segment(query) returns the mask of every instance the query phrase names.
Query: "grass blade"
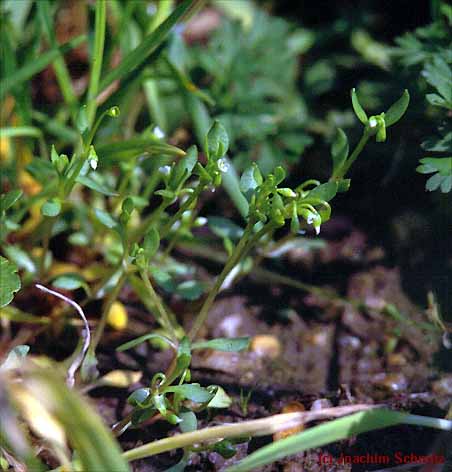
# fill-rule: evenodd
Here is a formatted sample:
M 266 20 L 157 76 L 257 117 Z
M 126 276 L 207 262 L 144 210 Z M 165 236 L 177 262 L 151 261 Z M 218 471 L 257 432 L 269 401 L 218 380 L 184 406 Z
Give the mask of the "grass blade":
M 106 0 L 99 0 L 96 2 L 95 25 L 95 31 L 94 48 L 92 52 L 91 62 L 90 79 L 87 97 L 87 111 L 88 121 L 91 125 L 94 120 L 97 106 L 96 98 L 98 91 L 100 77 L 102 66 L 105 38 L 106 22 Z
M 268 445 L 251 454 L 239 463 L 227 469 L 227 472 L 248 472 L 287 456 L 302 452 L 310 449 L 319 447 L 363 433 L 400 424 L 413 424 L 442 429 L 452 429 L 452 422 L 435 418 L 422 417 L 383 409 L 377 409 L 361 412 L 319 425 L 297 434 Z
M 37 398 L 44 407 L 62 425 L 71 445 L 76 451 L 82 470 L 89 471 L 104 471 L 129 472 L 130 470 L 126 461 L 122 456 L 120 447 L 93 408 L 75 391 L 68 388 L 57 374 L 57 369 L 42 369 L 31 366 L 25 373 L 23 385 L 31 395 Z M 14 396 L 14 384 L 11 389 Z
M 101 82 L 99 89 L 101 92 L 116 80 L 120 79 L 128 75 L 148 58 L 149 56 L 165 39 L 174 25 L 186 14 L 194 2 L 191 0 L 184 0 L 174 11 L 155 31 L 145 37 L 141 44 L 134 49 L 131 53 L 127 55 L 117 67 L 109 72 Z
M 87 39 L 86 35 L 81 35 L 67 42 L 61 46 L 47 51 L 34 60 L 30 61 L 15 72 L 13 76 L 3 78 L 0 82 L 0 98 L 3 99 L 7 92 L 16 86 L 26 81 L 44 69 L 61 55 L 66 53 L 82 44 Z
M 161 155 L 181 157 L 185 155 L 184 151 L 174 146 L 165 143 L 155 138 L 133 138 L 119 142 L 115 142 L 101 146 L 96 148 L 97 153 L 102 163 L 108 163 L 119 160 L 130 160 L 144 153 L 147 153 L 151 155 Z

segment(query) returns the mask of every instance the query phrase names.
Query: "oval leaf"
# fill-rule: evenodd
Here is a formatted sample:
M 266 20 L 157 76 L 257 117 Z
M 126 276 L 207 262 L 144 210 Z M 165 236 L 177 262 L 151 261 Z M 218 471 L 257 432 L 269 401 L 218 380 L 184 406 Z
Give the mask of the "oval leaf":
M 363 124 L 367 124 L 368 120 L 367 114 L 366 114 L 364 110 L 361 106 L 359 102 L 355 88 L 353 88 L 351 92 L 352 104 L 355 113 L 358 118 Z
M 388 110 L 385 114 L 385 120 L 386 128 L 396 123 L 403 116 L 407 109 L 409 104 L 410 98 L 409 92 L 405 89 L 404 93 L 402 95 Z

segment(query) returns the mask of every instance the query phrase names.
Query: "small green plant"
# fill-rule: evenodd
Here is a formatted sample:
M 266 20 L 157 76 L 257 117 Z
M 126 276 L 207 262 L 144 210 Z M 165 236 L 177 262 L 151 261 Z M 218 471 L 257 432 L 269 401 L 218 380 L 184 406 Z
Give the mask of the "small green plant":
M 220 385 L 203 386 L 192 381 L 192 355 L 201 349 L 240 353 L 249 347 L 248 337 L 202 340 L 201 334 L 218 294 L 251 269 L 254 254 L 256 267 L 266 249 L 290 242 L 307 229 L 318 235 L 331 216 L 333 199 L 350 188 L 349 171 L 371 137 L 385 143 L 388 129 L 401 119 L 409 104 L 408 90 L 384 113 L 368 117 L 354 89 L 351 93 L 352 107 L 362 125 L 362 137 L 351 150 L 346 133 L 339 128 L 331 147 L 331 174 L 326 182 L 306 178 L 290 186 L 282 163 L 291 163 L 311 141 L 305 131 L 307 115 L 295 85 L 297 56 L 312 46 L 312 34 L 255 10 L 252 25 L 228 22 L 213 35 L 205 51 L 195 47 L 196 60 L 180 48 L 180 33 L 169 31 L 198 7 L 199 1 L 183 0 L 171 11 L 171 1 L 158 2 L 154 16 L 148 13 L 145 2 L 87 2 L 86 9 L 94 20 L 92 35 L 82 34 L 60 46 L 53 27 L 58 1 L 20 2 L 15 13 L 9 1 L 1 4 L 2 75 L 0 80 L 2 163 L 0 210 L 2 254 L 0 258 L 0 303 L 2 321 L 37 324 L 48 335 L 63 326 L 80 333 L 74 352 L 66 360 L 41 367 L 28 358 L 29 345 L 15 346 L 1 365 L 0 466 L 16 458 L 32 470 L 45 470 L 18 421 L 19 413 L 36 435 L 43 439 L 65 470 L 130 470 L 127 462 L 178 448 L 185 450 L 178 469 L 184 468 L 193 452 L 214 451 L 226 458 L 234 456 L 236 443 L 326 418 L 354 415 L 324 424 L 257 452 L 230 470 L 250 470 L 292 453 L 319 446 L 370 430 L 399 423 L 416 424 L 448 430 L 451 422 L 376 409 L 367 405 L 354 405 L 313 412 L 301 412 L 199 429 L 198 415 L 231 406 L 232 400 Z M 152 317 L 150 332 L 117 346 L 118 353 L 148 342 L 173 355 L 165 372 L 157 372 L 127 398 L 132 411 L 112 427 L 115 435 L 162 420 L 179 427 L 181 433 L 122 453 L 116 440 L 79 394 L 101 385 L 129 387 L 142 373 L 99 376 L 96 358 L 122 290 L 127 285 Z M 195 240 L 199 228 L 206 225 L 222 242 L 226 253 L 222 268 L 212 284 L 202 280 L 191 262 L 181 260 L 176 251 L 181 243 Z M 62 99 L 48 114 L 34 109 L 30 80 L 52 64 Z M 184 104 L 195 134 L 181 144 L 168 139 L 167 132 L 180 123 L 167 122 L 169 115 L 159 100 L 164 96 Z M 205 217 L 204 199 L 223 185 L 244 220 L 237 223 L 218 215 Z M 76 93 L 64 54 L 87 42 L 89 78 L 85 90 Z M 18 309 L 35 287 L 39 296 L 64 300 L 50 313 L 40 315 Z M 441 94 L 431 100 L 443 108 L 451 102 L 438 71 L 445 66 L 434 59 L 426 80 Z M 188 330 L 171 309 L 168 296 L 193 302 L 194 319 Z M 449 185 L 442 162 L 425 161 L 423 171 L 439 170 L 441 188 L 447 190 Z M 81 266 L 58 258 L 62 249 L 87 259 Z M 85 316 L 84 308 L 99 309 L 98 318 Z M 122 59 L 115 67 L 109 67 L 119 48 Z M 240 398 L 245 415 L 250 394 Z M 249 150 L 258 152 L 257 162 L 250 163 Z M 279 51 L 268 61 L 261 51 Z M 247 88 L 256 71 L 254 94 Z M 316 288 L 300 283 L 296 286 L 316 292 Z M 59 237 L 65 244 L 54 249 Z M 79 317 L 69 317 L 74 308 Z M 47 49 L 40 53 L 41 42 Z

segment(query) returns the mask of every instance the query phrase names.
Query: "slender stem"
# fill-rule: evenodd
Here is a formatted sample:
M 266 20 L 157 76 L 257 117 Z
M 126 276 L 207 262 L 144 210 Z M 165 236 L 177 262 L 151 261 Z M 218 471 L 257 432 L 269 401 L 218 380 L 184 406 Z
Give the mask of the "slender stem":
M 44 234 L 42 244 L 42 253 L 40 257 L 39 264 L 39 274 L 42 279 L 45 275 L 45 266 L 46 256 L 48 252 L 49 248 L 50 241 L 52 234 L 53 228 L 55 221 L 55 217 L 47 217 L 44 223 L 43 232 Z
M 146 444 L 125 452 L 123 456 L 126 460 L 131 461 L 147 457 L 171 450 L 185 447 L 205 441 L 209 441 L 226 438 L 268 435 L 320 419 L 332 418 L 344 416 L 352 413 L 375 408 L 374 405 L 359 404 L 343 407 L 328 408 L 315 412 L 302 412 L 278 414 L 265 418 L 246 421 L 234 424 L 227 424 L 210 427 L 195 431 L 176 435 L 172 437 L 159 440 Z
M 350 156 L 340 169 L 339 169 L 337 173 L 332 175 L 331 180 L 340 179 L 344 177 L 363 149 L 371 135 L 368 127 L 366 126 L 364 130 L 360 140 L 354 150 Z
M 87 111 L 88 121 L 91 125 L 94 119 L 97 107 L 96 98 L 98 90 L 102 65 L 104 47 L 106 24 L 106 0 L 97 0 L 96 4 L 95 23 L 95 33 L 94 48 L 92 53 L 91 66 L 90 81 L 87 96 Z
M 161 230 L 160 235 L 163 239 L 171 229 L 175 222 L 179 220 L 183 213 L 188 210 L 202 192 L 204 188 L 204 186 L 200 184 L 193 192 L 189 197 L 181 206 L 178 211 L 174 214 Z
M 140 270 L 140 275 L 143 282 L 147 290 L 152 302 L 156 308 L 158 313 L 157 321 L 159 321 L 163 328 L 167 330 L 170 333 L 172 340 L 177 340 L 177 335 L 171 322 L 170 318 L 167 313 L 162 303 L 160 298 L 154 289 L 146 273 L 142 270 Z
M 158 208 L 142 221 L 140 225 L 130 239 L 131 243 L 138 242 L 149 230 L 155 223 L 158 218 L 170 203 L 169 199 L 164 199 L 161 203 Z
M 104 332 L 108 317 L 109 312 L 113 304 L 117 298 L 124 283 L 126 279 L 126 272 L 123 272 L 120 277 L 116 285 L 110 293 L 107 298 L 104 305 L 100 320 L 96 328 L 93 338 L 92 346 L 91 347 L 94 352 Z
M 195 338 L 199 330 L 206 321 L 209 311 L 227 276 L 236 265 L 249 251 L 264 234 L 274 229 L 273 225 L 269 224 L 252 236 L 252 230 L 255 222 L 251 220 L 248 223 L 243 235 L 219 276 L 217 278 L 214 285 L 210 291 L 190 331 L 189 336 L 192 341 Z

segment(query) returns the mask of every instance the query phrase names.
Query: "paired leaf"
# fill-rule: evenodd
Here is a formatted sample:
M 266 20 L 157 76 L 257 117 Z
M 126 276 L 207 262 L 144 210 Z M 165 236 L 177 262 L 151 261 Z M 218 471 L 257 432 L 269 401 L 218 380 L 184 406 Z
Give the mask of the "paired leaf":
M 394 124 L 399 121 L 406 111 L 409 105 L 410 97 L 408 90 L 405 90 L 401 97 L 389 108 L 387 112 L 385 112 L 384 119 L 386 127 L 388 127 Z
M 359 120 L 365 125 L 368 123 L 368 118 L 366 113 L 359 102 L 355 88 L 353 88 L 351 92 L 352 105 L 355 113 Z

